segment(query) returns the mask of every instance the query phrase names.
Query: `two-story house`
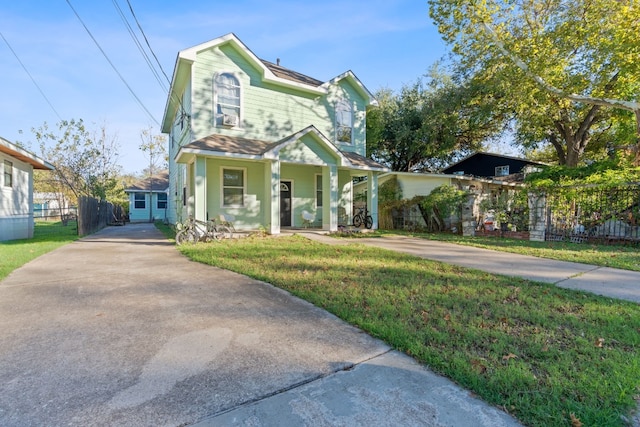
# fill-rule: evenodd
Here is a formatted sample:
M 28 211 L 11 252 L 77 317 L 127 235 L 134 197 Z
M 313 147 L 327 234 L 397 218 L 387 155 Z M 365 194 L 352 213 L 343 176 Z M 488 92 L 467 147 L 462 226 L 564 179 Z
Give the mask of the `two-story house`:
M 173 223 L 183 220 L 189 215 L 201 220 L 217 218 L 222 214 L 234 215 L 236 229 L 263 229 L 272 234 L 278 234 L 282 228 L 303 226 L 304 222 L 303 211 L 313 214 L 315 226 L 332 231 L 352 215 L 352 183 L 355 177 L 366 177 L 368 208 L 377 225 L 377 176 L 388 169 L 366 157 L 365 109 L 376 102 L 373 96 L 352 72 L 348 71 L 328 81 L 323 82 L 280 66 L 278 59 L 275 63 L 260 59 L 232 33 L 179 52 L 162 123 L 162 132 L 168 134 L 170 179 L 167 219 Z

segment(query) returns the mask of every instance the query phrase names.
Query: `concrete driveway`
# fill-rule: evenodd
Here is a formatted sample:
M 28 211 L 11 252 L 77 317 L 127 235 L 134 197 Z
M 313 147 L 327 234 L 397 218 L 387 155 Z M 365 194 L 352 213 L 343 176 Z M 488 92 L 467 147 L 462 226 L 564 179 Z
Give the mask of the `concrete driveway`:
M 449 381 L 435 375 L 403 355 L 325 312 L 276 288 L 238 274 L 188 261 L 150 224 L 108 228 L 33 260 L 0 283 L 0 426 L 179 426 L 196 425 L 397 425 L 514 426 L 519 424 L 506 414 L 478 400 Z

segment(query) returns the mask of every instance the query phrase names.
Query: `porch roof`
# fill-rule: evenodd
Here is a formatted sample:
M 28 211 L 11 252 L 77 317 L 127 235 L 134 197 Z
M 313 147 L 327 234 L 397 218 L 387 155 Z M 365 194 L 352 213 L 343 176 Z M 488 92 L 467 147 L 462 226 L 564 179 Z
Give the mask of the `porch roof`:
M 354 169 L 388 172 L 388 168 L 374 161 L 356 153 L 339 150 L 319 131 L 314 126 L 310 126 L 276 142 L 217 134 L 213 134 L 190 143 L 182 147 L 176 157 L 178 162 L 190 155 L 194 156 L 227 157 L 252 160 L 259 160 L 272 159 L 279 149 L 306 134 L 311 133 L 316 134 L 326 144 L 328 149 L 336 153 L 343 161 L 343 167 Z
M 166 192 L 169 188 L 169 175 L 168 171 L 164 170 L 152 176 L 136 182 L 132 185 L 124 190 L 126 193 L 133 192 L 147 191 L 158 192 Z

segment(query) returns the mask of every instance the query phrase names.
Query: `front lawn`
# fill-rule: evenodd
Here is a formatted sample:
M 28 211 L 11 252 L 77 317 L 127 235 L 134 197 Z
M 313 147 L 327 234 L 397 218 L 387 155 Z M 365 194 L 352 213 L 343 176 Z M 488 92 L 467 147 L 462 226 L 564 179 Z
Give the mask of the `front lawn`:
M 77 222 L 70 222 L 64 227 L 61 222 L 56 222 L 38 221 L 34 227 L 34 238 L 0 242 L 0 281 L 8 276 L 13 270 L 42 255 L 68 243 L 78 239 L 77 226 Z
M 510 413 L 528 426 L 623 426 L 640 390 L 640 305 L 522 280 L 492 275 L 355 243 L 345 246 L 324 245 L 298 236 L 272 238 L 248 238 L 178 247 L 181 252 L 196 261 L 235 271 L 278 286 L 331 312 L 400 350 Z

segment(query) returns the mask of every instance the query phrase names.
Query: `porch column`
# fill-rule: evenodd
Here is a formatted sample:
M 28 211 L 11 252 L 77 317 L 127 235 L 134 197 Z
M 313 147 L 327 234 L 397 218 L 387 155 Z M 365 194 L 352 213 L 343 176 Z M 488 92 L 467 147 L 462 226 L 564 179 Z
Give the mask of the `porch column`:
M 373 220 L 373 225 L 372 229 L 378 229 L 378 172 L 368 172 L 367 179 L 367 206 L 368 212 L 371 216 Z
M 322 182 L 323 188 L 323 214 L 323 229 L 328 230 L 333 232 L 338 230 L 338 170 L 336 165 L 329 165 L 323 168 Z M 326 191 L 327 188 L 330 191 Z
M 280 234 L 280 162 L 276 160 L 268 163 L 264 169 L 265 173 L 264 181 L 265 185 L 265 213 L 264 217 L 266 222 L 265 227 L 269 234 Z
M 207 220 L 207 173 L 206 158 L 200 157 L 196 157 L 194 164 L 194 218 L 198 220 L 205 221 Z

